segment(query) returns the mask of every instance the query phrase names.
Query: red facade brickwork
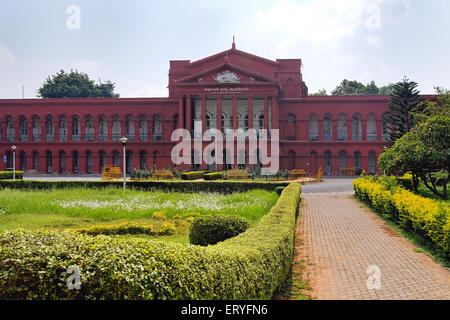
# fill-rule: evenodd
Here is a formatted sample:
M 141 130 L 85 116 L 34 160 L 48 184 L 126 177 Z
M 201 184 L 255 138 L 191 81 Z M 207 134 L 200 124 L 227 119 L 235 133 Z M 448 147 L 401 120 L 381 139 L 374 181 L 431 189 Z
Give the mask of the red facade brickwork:
M 0 99 L 0 154 L 8 160 L 0 162 L 0 171 L 12 167 L 11 145 L 16 145 L 16 168 L 47 173 L 99 173 L 105 164 L 122 164 L 122 148 L 119 137 L 128 136 L 128 172 L 135 168 L 161 168 L 174 167 L 170 157 L 172 148 L 177 143 L 171 141 L 171 134 L 176 127 L 193 130 L 195 118 L 202 121 L 203 131 L 207 128 L 263 128 L 280 129 L 280 169 L 302 168 L 311 173 L 322 167 L 326 174 L 339 174 L 339 168 L 345 165 L 354 166 L 372 173 L 376 171 L 376 160 L 385 142 L 383 138 L 383 114 L 388 110 L 389 96 L 308 96 L 308 90 L 302 78 L 300 59 L 280 59 L 272 61 L 237 50 L 234 45 L 231 49 L 195 62 L 186 60 L 169 62 L 169 98 L 62 99 Z M 186 170 L 190 166 L 180 166 Z

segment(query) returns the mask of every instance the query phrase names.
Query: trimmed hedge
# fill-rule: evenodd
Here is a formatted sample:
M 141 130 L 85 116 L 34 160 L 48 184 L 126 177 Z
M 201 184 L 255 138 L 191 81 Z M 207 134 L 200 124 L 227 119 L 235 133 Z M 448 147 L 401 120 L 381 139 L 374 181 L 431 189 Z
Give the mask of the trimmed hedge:
M 223 179 L 223 172 L 212 172 L 210 173 L 205 173 L 203 176 L 204 180 L 216 180 Z
M 244 192 L 255 189 L 261 189 L 269 191 L 274 191 L 279 186 L 287 186 L 289 182 L 278 182 L 274 181 L 270 182 L 238 181 L 131 181 L 127 183 L 127 187 L 139 190 L 161 190 L 173 192 L 195 193 L 200 192 L 214 192 L 225 193 Z M 0 181 L 0 189 L 4 188 L 34 190 L 73 188 L 83 187 L 84 188 L 101 188 L 112 187 L 122 188 L 122 182 L 116 181 L 42 181 L 32 180 Z
M 193 171 L 191 172 L 186 172 L 181 174 L 181 179 L 186 180 L 193 180 L 202 179 L 205 172 L 206 171 Z
M 220 215 L 199 217 L 194 220 L 189 229 L 189 239 L 191 244 L 206 246 L 209 245 L 213 245 L 219 242 L 226 240 L 246 231 L 250 225 L 248 221 L 242 217 L 238 216 Z
M 0 234 L 0 299 L 235 299 L 270 299 L 283 284 L 289 272 L 292 263 L 296 213 L 300 199 L 301 185 L 292 182 L 282 193 L 278 201 L 256 226 L 237 236 L 213 246 L 205 247 L 172 243 L 155 240 L 114 238 L 101 235 L 95 237 L 67 231 L 61 233 L 54 231 L 28 231 L 18 230 Z M 66 285 L 68 277 L 67 268 L 72 265 L 79 266 L 81 278 L 81 290 L 69 290 Z
M 361 178 L 353 181 L 353 185 L 356 195 L 364 202 L 371 206 L 380 213 L 389 216 L 399 224 L 403 228 L 414 231 L 430 241 L 448 258 L 450 255 L 450 207 L 443 203 L 427 198 L 422 197 L 400 187 L 394 186 L 389 190 L 381 184 L 374 181 L 369 178 Z
M 124 222 L 126 223 L 107 225 L 97 225 L 89 227 L 76 229 L 76 231 L 84 234 L 93 235 L 113 235 L 136 234 L 159 235 L 170 235 L 176 233 L 176 227 L 169 222 L 164 222 L 161 226 L 159 230 L 155 230 L 154 226 L 149 224 L 136 223 Z
M 0 171 L 0 179 L 13 179 L 13 172 L 11 171 Z M 23 179 L 23 171 L 15 171 L 15 178 L 18 179 Z

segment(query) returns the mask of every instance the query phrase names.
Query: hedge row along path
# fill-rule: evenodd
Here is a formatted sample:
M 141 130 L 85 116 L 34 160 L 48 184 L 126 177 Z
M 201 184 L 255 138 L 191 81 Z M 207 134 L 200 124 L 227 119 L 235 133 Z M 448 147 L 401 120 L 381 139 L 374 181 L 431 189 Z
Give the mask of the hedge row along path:
M 303 277 L 308 278 L 312 289 L 311 299 L 450 299 L 450 270 L 436 263 L 426 254 L 414 251 L 416 247 L 401 236 L 397 235 L 387 223 L 353 198 L 352 179 L 327 179 L 322 183 L 303 186 L 300 216 L 297 227 L 296 255 L 295 260 L 304 259 Z M 372 289 L 368 289 L 367 284 L 368 279 L 375 280 L 377 271 L 374 267 L 368 274 L 367 267 L 377 265 L 380 272 L 380 288 L 376 289 L 377 285 L 376 281 L 370 282 Z

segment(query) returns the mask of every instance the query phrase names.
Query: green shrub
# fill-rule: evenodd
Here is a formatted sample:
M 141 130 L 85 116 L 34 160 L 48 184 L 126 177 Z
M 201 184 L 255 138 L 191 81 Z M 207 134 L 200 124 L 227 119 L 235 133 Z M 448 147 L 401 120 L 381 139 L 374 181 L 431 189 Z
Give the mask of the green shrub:
M 279 195 L 281 195 L 281 194 L 285 187 L 283 186 L 279 186 L 275 188 L 275 192 Z
M 13 172 L 11 171 L 0 171 L 0 179 L 13 179 Z M 23 171 L 15 171 L 15 178 L 18 179 L 23 179 Z
M 101 235 L 94 237 L 76 232 L 36 231 L 17 230 L 0 234 L 0 299 L 200 299 L 226 299 L 230 300 L 269 299 L 284 283 L 291 268 L 296 214 L 300 198 L 301 185 L 297 183 L 291 183 L 283 191 L 278 201 L 256 226 L 237 236 L 212 246 L 205 247 L 134 238 L 117 238 Z M 67 268 L 73 264 L 79 267 L 81 278 L 81 290 L 69 290 L 66 285 L 68 277 Z
M 209 173 L 205 173 L 203 176 L 204 180 L 215 180 L 222 179 L 224 173 L 222 172 L 213 172 Z
M 163 223 L 159 231 L 159 235 L 172 235 L 176 233 L 176 228 L 174 224 L 170 222 L 163 222 Z
M 206 171 L 193 171 L 191 172 L 182 173 L 181 175 L 181 179 L 186 180 L 193 180 L 202 179 L 205 172 Z
M 242 217 L 237 216 L 219 215 L 215 215 L 211 216 L 199 217 L 194 220 L 190 227 L 189 234 L 189 239 L 191 244 L 206 246 L 207 245 L 212 245 L 230 238 L 234 237 L 247 230 L 249 226 L 249 222 Z
M 397 177 L 396 179 L 397 183 L 406 189 L 413 191 L 414 189 L 412 178 L 406 177 Z
M 129 181 L 126 187 L 139 190 L 163 190 L 173 192 L 193 193 L 202 192 L 212 192 L 225 193 L 244 192 L 256 189 L 260 189 L 270 191 L 274 191 L 277 186 L 287 186 L 289 182 L 280 182 L 272 181 L 268 182 L 242 181 Z M 53 181 L 21 180 L 14 181 L 6 180 L 0 180 L 0 189 L 5 188 L 31 190 L 39 190 L 73 188 L 104 188 L 114 186 L 118 188 L 122 188 L 122 182 L 116 181 Z
M 353 181 L 353 186 L 356 194 L 361 200 L 374 208 L 381 214 L 389 217 L 398 223 L 402 228 L 414 231 L 434 244 L 443 255 L 448 258 L 450 254 L 450 207 L 438 201 L 422 197 L 400 187 L 393 187 L 389 190 L 383 185 L 370 179 L 365 178 L 361 178 Z
M 113 235 L 136 234 L 142 234 L 153 235 L 157 234 L 154 230 L 153 225 L 147 225 L 135 223 L 131 223 L 127 222 L 127 223 L 116 224 L 110 225 L 97 225 L 89 227 L 76 229 L 80 233 L 91 235 L 101 235 L 99 234 L 108 235 Z

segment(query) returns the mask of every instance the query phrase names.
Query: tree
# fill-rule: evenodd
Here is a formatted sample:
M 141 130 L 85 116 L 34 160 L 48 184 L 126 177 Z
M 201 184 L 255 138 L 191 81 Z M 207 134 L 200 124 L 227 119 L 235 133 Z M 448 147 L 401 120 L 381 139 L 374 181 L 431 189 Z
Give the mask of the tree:
M 333 95 L 359 95 L 364 94 L 366 88 L 362 83 L 355 80 L 349 80 L 345 79 L 330 93 Z
M 320 89 L 317 93 L 310 94 L 313 96 L 327 96 L 327 94 L 326 89 L 322 88 L 324 89 Z
M 416 88 L 418 84 L 415 82 L 411 81 L 405 77 L 401 82 L 396 83 L 393 87 L 393 91 L 391 95 L 391 101 L 389 104 L 387 127 L 390 132 L 390 140 L 394 142 L 412 129 L 414 122 L 414 113 L 420 113 L 423 105 L 421 96 Z
M 97 84 L 92 79 L 91 81 L 86 73 L 78 73 L 78 71 L 67 73 L 63 70 L 61 70 L 56 74 L 48 77 L 41 87 L 38 90 L 38 97 L 47 98 L 112 98 L 119 97 L 119 94 L 114 93 L 115 83 L 108 80 L 106 82 Z
M 390 84 L 380 87 L 376 85 L 375 81 L 372 81 L 366 85 L 358 81 L 354 80 L 349 80 L 345 79 L 332 91 L 332 95 L 388 95 L 392 93 L 392 89 L 395 84 Z
M 449 133 L 450 123 L 450 116 L 438 115 L 429 118 L 424 122 L 420 123 L 411 131 L 396 140 L 392 147 L 387 149 L 380 155 L 378 164 L 381 169 L 391 174 L 395 168 L 403 172 L 411 172 L 413 176 L 413 183 L 416 191 L 419 177 L 427 188 L 436 195 L 444 199 L 448 199 L 447 186 L 450 180 L 450 137 Z M 438 191 L 437 184 L 442 184 L 443 188 L 442 192 Z M 438 174 L 442 179 L 436 178 Z
M 393 83 L 389 83 L 388 85 L 385 85 L 379 88 L 378 93 L 380 95 L 388 95 L 392 94 L 394 85 Z

